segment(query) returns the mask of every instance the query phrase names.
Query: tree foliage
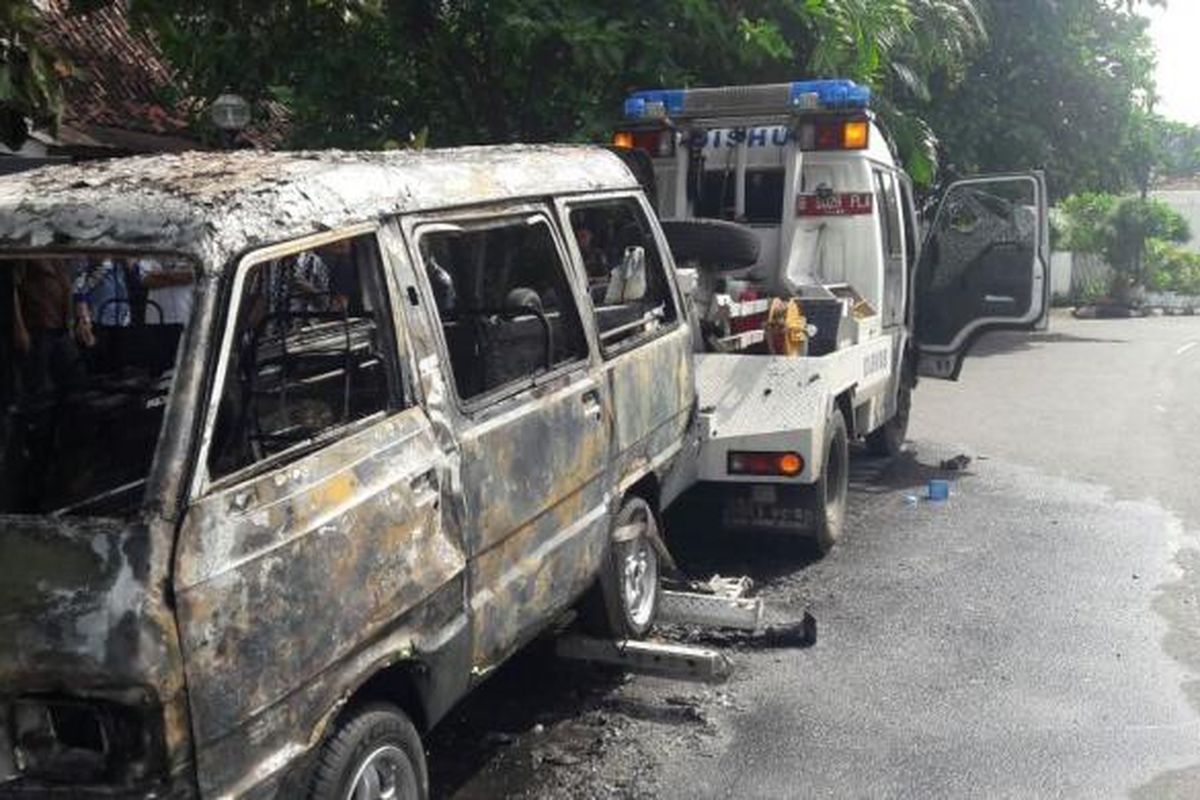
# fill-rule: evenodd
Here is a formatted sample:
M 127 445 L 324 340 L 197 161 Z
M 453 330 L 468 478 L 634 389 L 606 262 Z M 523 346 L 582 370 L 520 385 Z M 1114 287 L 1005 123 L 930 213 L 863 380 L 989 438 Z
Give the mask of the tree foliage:
M 1189 295 L 1200 296 L 1200 254 L 1185 250 L 1166 242 L 1152 240 L 1147 244 L 1146 261 L 1146 284 L 1148 288 L 1163 291 L 1173 291 Z
M 1147 113 L 1154 96 L 1154 51 L 1146 32 L 1148 22 L 1136 13 L 1137 1 L 1119 4 L 1100 0 L 992 0 L 984 18 L 989 40 L 963 76 L 944 84 L 938 75 L 932 83 L 934 101 L 927 106 L 928 119 L 941 138 L 942 151 L 953 173 L 1021 169 L 1036 165 L 1047 168 L 1052 194 L 1057 198 L 1077 191 L 1117 191 L 1137 185 L 1145 178 L 1143 139 L 1147 134 Z
M 1067 219 L 1062 244 L 1064 249 L 1102 255 L 1114 272 L 1112 291 L 1115 296 L 1125 296 L 1132 287 L 1172 288 L 1188 281 L 1197 259 L 1177 246 L 1189 241 L 1192 234 L 1184 217 L 1163 201 L 1136 196 L 1121 197 L 1103 193 L 1084 193 L 1065 198 L 1058 208 Z
M 61 113 L 62 103 L 59 71 L 65 68 L 51 51 L 39 43 L 38 36 L 43 23 L 39 14 L 30 4 L 15 2 L 0 2 L 0 142 L 13 149 L 19 148 L 29 134 L 31 125 L 54 128 Z
M 1184 128 L 1166 126 L 1152 114 L 1154 57 L 1138 7 L 1158 0 L 663 0 L 655 2 L 579 0 L 75 0 L 76 6 L 125 2 L 136 20 L 151 31 L 178 72 L 181 93 L 203 101 L 232 90 L 260 106 L 285 107 L 292 121 L 290 146 L 386 147 L 421 139 L 437 145 L 486 142 L 606 139 L 619 120 L 621 100 L 630 90 L 665 85 L 712 85 L 842 76 L 868 83 L 876 90 L 876 106 L 917 183 L 932 184 L 940 162 L 949 174 L 1046 167 L 1055 197 L 1086 190 L 1116 191 L 1146 183 L 1152 171 L 1183 169 L 1197 154 L 1197 137 Z M 36 79 L 25 106 L 0 100 L 21 119 L 54 117 L 54 84 Z M 5 29 L 29 30 L 29 1 L 5 3 Z M 202 103 L 196 105 L 198 127 L 206 125 Z
M 296 0 L 284 3 L 250 0 L 134 0 L 135 17 L 153 30 L 180 74 L 186 91 L 201 98 L 233 90 L 257 102 L 278 101 L 289 106 L 296 124 L 293 145 L 383 146 L 427 129 L 434 144 L 605 138 L 618 122 L 622 97 L 633 89 L 659 85 L 691 85 L 787 80 L 809 74 L 849 76 L 871 84 L 885 94 L 928 97 L 925 76 L 934 68 L 948 75 L 962 71 L 971 46 L 983 38 L 982 19 L 974 0 L 754 0 L 740 4 L 708 0 L 612 1 L 601 5 L 585 0 Z M 908 151 L 928 157 L 934 153 L 929 129 L 899 104 L 884 104 Z

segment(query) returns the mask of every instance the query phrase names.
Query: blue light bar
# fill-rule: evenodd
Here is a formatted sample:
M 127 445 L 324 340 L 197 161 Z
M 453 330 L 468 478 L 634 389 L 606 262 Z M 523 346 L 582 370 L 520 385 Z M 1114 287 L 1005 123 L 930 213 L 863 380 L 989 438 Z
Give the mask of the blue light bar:
M 659 89 L 634 92 L 624 102 L 624 114 L 627 119 L 643 120 L 693 116 L 737 116 L 810 111 L 864 110 L 869 106 L 871 90 L 850 80 L 831 79 L 827 80 L 795 81 L 791 83 L 687 89 Z
M 799 108 L 808 108 L 814 95 L 816 107 L 831 110 L 865 110 L 869 104 L 871 96 L 871 89 L 846 79 L 829 79 L 827 80 L 800 81 L 792 82 L 790 98 L 793 106 Z
M 624 107 L 625 117 L 634 119 L 655 118 L 664 116 L 677 115 L 683 111 L 684 97 L 686 90 L 674 89 L 659 89 L 635 92 L 625 100 Z

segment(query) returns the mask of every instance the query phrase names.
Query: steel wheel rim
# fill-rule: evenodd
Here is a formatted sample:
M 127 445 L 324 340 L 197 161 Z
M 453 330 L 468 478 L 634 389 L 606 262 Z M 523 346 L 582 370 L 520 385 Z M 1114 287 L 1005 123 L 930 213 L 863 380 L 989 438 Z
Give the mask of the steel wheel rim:
M 418 793 L 416 777 L 408 757 L 400 748 L 393 745 L 383 745 L 374 750 L 364 759 L 350 782 L 344 800 L 401 800 L 401 798 L 416 798 Z
M 647 524 L 642 520 L 643 533 L 622 546 L 621 569 L 621 584 L 622 598 L 627 615 L 634 626 L 639 628 L 649 624 L 654 608 L 654 604 L 658 586 L 658 567 L 657 556 L 644 533 Z

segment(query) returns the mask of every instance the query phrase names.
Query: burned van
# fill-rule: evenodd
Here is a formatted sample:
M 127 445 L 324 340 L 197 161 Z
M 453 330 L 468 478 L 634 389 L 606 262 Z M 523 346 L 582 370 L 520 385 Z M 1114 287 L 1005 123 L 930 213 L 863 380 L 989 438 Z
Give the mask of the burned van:
M 428 790 L 421 735 L 506 657 L 574 605 L 614 637 L 637 637 L 651 625 L 658 599 L 658 510 L 678 492 L 695 409 L 690 333 L 669 250 L 637 181 L 617 157 L 603 149 L 509 147 L 419 153 L 185 154 L 43 169 L 0 182 L 0 797 L 424 797 Z

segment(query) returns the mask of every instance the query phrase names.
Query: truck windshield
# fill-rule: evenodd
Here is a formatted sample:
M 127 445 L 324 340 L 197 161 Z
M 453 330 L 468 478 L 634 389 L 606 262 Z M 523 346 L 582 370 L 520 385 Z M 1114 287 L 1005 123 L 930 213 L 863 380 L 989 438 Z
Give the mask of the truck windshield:
M 744 212 L 739 217 L 736 207 L 736 172 L 731 170 L 706 170 L 697 201 L 697 216 L 733 220 L 752 225 L 777 225 L 781 223 L 784 204 L 784 169 L 780 167 L 748 168 L 745 172 Z
M 181 335 L 191 311 L 194 274 L 189 264 L 170 257 L 88 255 L 0 260 L 0 435 L 0 513 L 61 513 L 112 516 L 128 515 L 140 505 L 171 385 Z

